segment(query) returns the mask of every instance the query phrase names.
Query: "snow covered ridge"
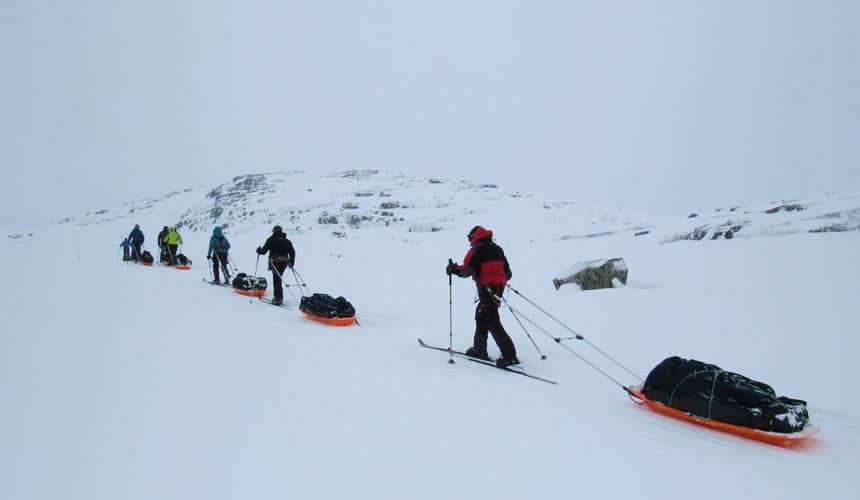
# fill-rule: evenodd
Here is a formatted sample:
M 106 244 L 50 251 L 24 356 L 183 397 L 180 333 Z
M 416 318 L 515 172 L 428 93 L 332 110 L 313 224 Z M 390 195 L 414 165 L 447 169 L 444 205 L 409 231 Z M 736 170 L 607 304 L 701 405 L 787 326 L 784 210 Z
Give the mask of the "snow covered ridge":
M 82 215 L 66 217 L 54 223 L 58 225 L 71 224 L 86 226 L 124 220 L 134 221 L 142 216 L 160 212 L 167 204 L 186 203 L 188 198 L 200 192 L 203 188 L 197 187 L 174 191 L 162 196 L 132 200 L 124 203 L 118 208 L 103 208 L 88 212 Z
M 406 232 L 439 232 L 454 226 L 474 225 L 475 214 L 494 213 L 508 213 L 519 208 L 547 213 L 547 217 L 572 209 L 573 203 L 537 202 L 532 195 L 519 192 L 505 192 L 495 184 L 432 178 L 421 178 L 373 170 L 350 170 L 326 175 L 311 174 L 302 172 L 280 172 L 237 176 L 227 183 L 214 187 L 206 196 L 183 213 L 178 225 L 194 231 L 209 231 L 215 225 L 221 225 L 236 234 L 275 224 L 282 224 L 289 233 L 301 234 L 310 231 L 324 231 L 335 237 L 347 237 L 363 229 L 391 227 Z
M 162 196 L 129 201 L 118 208 L 103 208 L 61 220 L 56 224 L 95 225 L 120 221 L 138 223 L 152 217 L 155 225 L 174 224 L 185 230 L 208 232 L 215 224 L 227 228 L 235 235 L 255 231 L 260 227 L 281 224 L 289 233 L 321 232 L 335 238 L 351 237 L 366 229 L 389 228 L 397 232 L 435 232 L 481 224 L 499 225 L 514 221 L 529 221 L 514 228 L 506 227 L 509 235 L 538 224 L 551 230 L 546 236 L 557 241 L 610 237 L 633 237 L 665 243 L 777 236 L 801 233 L 860 231 L 860 194 L 827 194 L 818 198 L 777 202 L 750 208 L 731 206 L 669 220 L 624 213 L 617 209 L 588 206 L 573 201 L 548 201 L 527 193 L 506 191 L 496 184 L 434 178 L 422 178 L 374 170 L 349 170 L 327 174 L 288 171 L 240 175 L 218 186 L 186 188 Z M 7 236 L 11 239 L 25 239 L 33 236 L 32 231 L 16 228 Z
M 726 209 L 717 209 L 711 214 L 703 216 L 694 213 L 688 216 L 685 227 L 672 234 L 662 236 L 661 243 L 668 243 L 685 240 L 708 240 L 779 236 L 801 233 L 843 232 L 860 230 L 860 194 L 827 194 L 822 197 L 813 199 L 772 202 L 767 206 L 744 209 L 733 207 Z
M 682 241 L 705 241 L 743 238 L 781 236 L 802 233 L 847 232 L 860 230 L 860 193 L 826 194 L 822 197 L 800 200 L 772 202 L 767 205 L 748 208 L 733 206 L 726 208 L 718 208 L 709 213 L 690 213 L 686 218 L 647 224 L 627 224 L 619 227 L 610 225 L 600 227 L 601 231 L 563 236 L 559 240 L 599 238 L 609 236 L 628 236 L 657 239 L 659 243 L 672 243 Z

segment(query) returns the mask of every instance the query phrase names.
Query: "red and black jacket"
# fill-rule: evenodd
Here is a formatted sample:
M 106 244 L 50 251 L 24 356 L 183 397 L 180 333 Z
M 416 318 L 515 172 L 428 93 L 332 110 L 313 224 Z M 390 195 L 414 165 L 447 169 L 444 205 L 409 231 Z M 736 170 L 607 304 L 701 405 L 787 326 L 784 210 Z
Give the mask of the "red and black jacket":
M 461 277 L 472 276 L 478 288 L 489 286 L 505 286 L 512 275 L 509 264 L 504 254 L 503 249 L 492 241 L 493 232 L 482 227 L 476 227 L 471 236 L 471 247 L 464 258 L 463 264 L 456 266 L 456 273 Z

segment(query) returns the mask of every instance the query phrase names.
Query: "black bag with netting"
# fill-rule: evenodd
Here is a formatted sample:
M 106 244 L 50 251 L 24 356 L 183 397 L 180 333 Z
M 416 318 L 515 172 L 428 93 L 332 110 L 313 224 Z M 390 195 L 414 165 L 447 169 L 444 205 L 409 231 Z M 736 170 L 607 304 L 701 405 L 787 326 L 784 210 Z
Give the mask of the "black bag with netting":
M 775 392 L 770 386 L 739 374 L 725 371 L 718 366 L 674 356 L 664 360 L 649 373 L 642 391 L 649 399 L 661 402 L 670 407 L 698 416 L 732 424 L 773 432 L 790 433 L 802 430 L 810 421 L 805 401 L 784 397 L 777 397 Z

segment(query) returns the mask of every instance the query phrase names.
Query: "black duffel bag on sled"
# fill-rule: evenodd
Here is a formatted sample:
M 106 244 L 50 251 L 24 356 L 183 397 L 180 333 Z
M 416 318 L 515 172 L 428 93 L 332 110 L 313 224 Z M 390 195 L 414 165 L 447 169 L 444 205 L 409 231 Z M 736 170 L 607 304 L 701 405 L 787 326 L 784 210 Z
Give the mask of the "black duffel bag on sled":
M 351 318 L 355 316 L 355 310 L 351 303 L 343 297 L 334 298 L 328 294 L 320 293 L 315 293 L 310 296 L 303 296 L 300 303 L 300 310 L 312 315 L 325 318 Z
M 649 399 L 663 403 L 670 407 L 702 417 L 731 424 L 777 433 L 794 433 L 802 430 L 810 423 L 805 401 L 784 397 L 777 397 L 775 391 L 768 385 L 748 378 L 742 375 L 722 370 L 717 366 L 673 356 L 664 360 L 651 371 L 645 382 L 642 392 Z
M 267 280 L 263 277 L 259 277 L 249 276 L 245 273 L 239 273 L 232 279 L 232 287 L 235 289 L 245 291 L 255 291 L 266 290 L 267 286 Z

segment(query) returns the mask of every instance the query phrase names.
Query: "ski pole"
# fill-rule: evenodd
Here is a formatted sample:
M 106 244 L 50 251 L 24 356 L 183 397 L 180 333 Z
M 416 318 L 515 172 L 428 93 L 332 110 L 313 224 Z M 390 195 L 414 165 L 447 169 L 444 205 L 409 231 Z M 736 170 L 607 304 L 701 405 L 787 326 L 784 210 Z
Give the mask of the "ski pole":
M 562 327 L 574 335 L 577 340 L 581 340 L 625 371 L 639 380 L 645 382 L 642 378 L 631 370 L 616 360 L 608 354 L 589 341 L 583 336 L 554 316 L 526 297 L 517 290 L 509 285 L 508 288 L 534 307 L 546 315 Z M 553 337 L 553 340 L 560 344 L 565 339 Z
M 452 277 L 450 273 L 448 274 L 449 294 L 449 359 L 448 363 L 453 364 L 455 363 L 453 359 L 453 312 L 452 289 Z M 454 264 L 450 257 L 448 261 L 450 267 Z
M 254 277 L 257 277 L 257 272 L 260 256 L 260 254 L 257 254 L 256 262 L 254 272 Z

